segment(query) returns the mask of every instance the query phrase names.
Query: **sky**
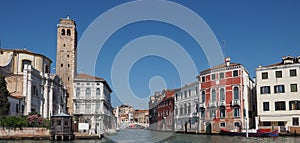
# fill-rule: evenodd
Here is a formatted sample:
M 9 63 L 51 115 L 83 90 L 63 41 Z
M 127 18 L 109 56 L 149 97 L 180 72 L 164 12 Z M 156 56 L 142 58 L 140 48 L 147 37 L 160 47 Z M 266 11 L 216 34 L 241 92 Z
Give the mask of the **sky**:
M 190 33 L 173 24 L 151 20 L 144 20 L 128 24 L 120 28 L 107 38 L 103 46 L 98 47 L 102 51 L 86 51 L 87 54 L 91 52 L 98 52 L 96 57 L 95 72 L 91 73 L 86 67 L 89 63 L 78 65 L 77 73 L 83 73 L 94 74 L 99 77 L 105 78 L 113 90 L 112 97 L 112 105 L 129 104 L 120 98 L 123 98 L 138 102 L 137 98 L 148 100 L 150 95 L 153 95 L 155 91 L 160 91 L 165 88 L 177 88 L 182 86 L 187 81 L 182 82 L 182 76 L 189 79 L 188 82 L 192 82 L 196 81 L 197 73 L 210 67 L 206 54 L 201 47 Z M 189 0 L 183 1 L 177 0 L 173 0 L 169 2 L 176 3 L 192 11 L 204 20 L 214 34 L 221 47 L 224 56 L 230 56 L 232 62 L 243 64 L 247 69 L 251 78 L 255 77 L 255 69 L 260 65 L 268 65 L 280 62 L 282 56 L 300 56 L 300 2 L 297 0 L 255 0 L 251 1 L 229 0 L 225 1 L 217 0 Z M 68 0 L 62 1 L 44 1 L 32 0 L 28 1 L 6 0 L 0 1 L 0 34 L 1 48 L 8 49 L 25 49 L 47 56 L 53 61 L 52 68 L 55 67 L 56 49 L 56 27 L 60 19 L 68 15 L 76 21 L 79 41 L 80 41 L 85 32 L 92 24 L 95 20 L 111 10 L 115 7 L 132 1 L 123 0 L 101 1 L 72 1 Z M 176 58 L 173 62 L 165 57 L 154 54 L 145 55 L 137 61 L 131 63 L 131 67 L 114 66 L 120 61 L 128 61 L 129 57 L 121 57 L 122 51 L 128 50 L 132 53 L 137 54 L 136 50 L 129 50 L 135 46 L 142 48 L 143 50 L 155 47 L 163 53 L 171 55 Z M 168 39 L 171 43 L 175 41 L 186 53 L 192 60 L 195 65 L 187 64 L 188 68 L 181 69 L 184 71 L 191 72 L 194 65 L 196 69 L 196 73 L 182 75 L 180 67 L 175 66 L 188 59 L 182 52 L 168 46 L 173 44 L 167 43 Z M 109 20 L 118 22 L 139 15 L 144 10 L 136 11 L 132 11 L 137 7 L 127 7 L 128 13 L 133 12 L 125 16 Z M 189 15 L 180 15 L 180 11 L 175 11 L 171 9 L 166 9 L 161 14 L 180 20 L 184 17 L 189 18 Z M 130 86 L 131 96 L 126 92 L 122 92 L 119 87 L 127 87 L 126 83 Z M 158 41 L 151 42 L 151 35 L 159 36 Z M 181 21 L 188 25 L 192 25 L 196 20 L 191 19 L 190 21 Z M 147 104 L 144 103 L 135 108 L 147 108 Z M 99 28 L 105 33 L 108 28 L 104 26 Z M 148 41 L 139 45 L 137 43 L 143 39 Z M 86 47 L 80 47 L 80 51 L 84 51 Z M 122 79 L 123 76 L 128 78 L 128 81 Z M 55 74 L 55 69 L 51 70 Z M 129 69 L 128 73 L 124 72 Z

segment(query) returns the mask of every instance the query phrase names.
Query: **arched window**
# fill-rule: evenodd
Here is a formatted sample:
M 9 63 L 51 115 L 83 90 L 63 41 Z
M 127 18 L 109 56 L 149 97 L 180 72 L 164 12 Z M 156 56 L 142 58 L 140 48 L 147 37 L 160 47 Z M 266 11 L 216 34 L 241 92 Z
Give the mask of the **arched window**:
M 220 101 L 225 101 L 225 92 L 224 88 L 221 88 L 220 91 Z
M 177 116 L 178 114 L 178 110 L 176 105 L 175 108 L 174 106 L 175 111 L 174 115 Z
M 239 99 L 239 88 L 238 87 L 234 87 L 234 99 Z
M 214 89 L 212 89 L 212 92 L 211 101 L 214 102 L 216 101 L 216 90 Z
M 76 97 L 79 97 L 80 95 L 80 88 L 77 88 L 76 91 Z
M 71 30 L 69 29 L 67 29 L 67 36 L 70 36 L 71 34 Z
M 85 92 L 86 98 L 90 98 L 91 94 L 91 89 L 90 88 L 86 88 Z
M 62 28 L 61 35 L 65 35 L 65 29 L 63 29 Z
M 96 96 L 99 97 L 100 95 L 100 89 L 98 87 L 96 90 Z
M 205 92 L 206 91 L 202 91 L 202 93 L 201 102 L 204 103 L 206 101 Z

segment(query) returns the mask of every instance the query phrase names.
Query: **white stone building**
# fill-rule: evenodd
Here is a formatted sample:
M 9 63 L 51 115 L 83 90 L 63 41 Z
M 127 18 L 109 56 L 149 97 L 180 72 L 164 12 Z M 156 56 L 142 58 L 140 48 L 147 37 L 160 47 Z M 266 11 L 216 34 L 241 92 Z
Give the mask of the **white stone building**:
M 200 86 L 199 81 L 186 85 L 179 90 L 175 92 L 175 98 L 174 111 L 175 109 L 174 116 L 174 123 L 175 131 L 181 131 L 185 129 L 185 125 L 187 126 L 187 130 L 194 130 L 194 131 L 198 129 L 198 110 L 199 98 Z
M 90 125 L 87 133 L 92 134 L 101 134 L 110 129 L 114 128 L 114 118 L 112 114 L 111 97 L 111 93 L 112 91 L 107 82 L 102 78 L 97 77 L 84 74 L 79 74 L 74 77 L 74 94 L 73 98 L 74 102 L 74 110 L 73 114 L 75 117 L 75 122 L 80 124 L 84 123 Z M 78 127 L 79 131 L 81 131 L 80 126 Z
M 300 112 L 300 93 L 298 88 L 300 83 L 300 55 L 296 58 L 290 56 L 282 57 L 282 62 L 266 66 L 260 66 L 256 69 L 257 93 L 257 106 L 258 116 L 256 117 L 257 123 L 258 128 L 263 128 L 280 129 L 281 131 L 288 130 L 292 132 L 295 130 L 300 128 L 299 124 Z
M 11 49 L 0 49 L 0 68 L 1 73 L 5 75 L 7 84 L 8 91 L 10 92 L 11 97 L 9 97 L 10 104 L 10 108 L 9 115 L 27 115 L 31 112 L 37 112 L 43 116 L 41 117 L 48 118 L 54 114 L 61 112 L 65 112 L 66 96 L 65 89 L 62 84 L 59 78 L 54 74 L 50 74 L 50 66 L 52 61 L 50 59 L 43 55 L 31 52 L 27 50 Z

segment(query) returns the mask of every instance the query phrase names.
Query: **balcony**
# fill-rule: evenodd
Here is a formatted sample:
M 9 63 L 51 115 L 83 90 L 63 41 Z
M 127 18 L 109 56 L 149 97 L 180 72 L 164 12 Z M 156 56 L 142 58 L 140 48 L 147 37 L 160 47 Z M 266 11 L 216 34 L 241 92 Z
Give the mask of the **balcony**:
M 218 102 L 218 106 L 226 106 L 226 102 L 227 101 L 223 100 Z
M 206 102 L 201 102 L 200 104 L 199 102 L 199 107 L 202 108 L 206 108 Z
M 240 100 L 239 99 L 236 99 L 232 100 L 232 106 L 240 106 Z
M 212 102 L 213 101 L 209 102 L 209 106 L 212 107 L 217 107 L 216 101 Z

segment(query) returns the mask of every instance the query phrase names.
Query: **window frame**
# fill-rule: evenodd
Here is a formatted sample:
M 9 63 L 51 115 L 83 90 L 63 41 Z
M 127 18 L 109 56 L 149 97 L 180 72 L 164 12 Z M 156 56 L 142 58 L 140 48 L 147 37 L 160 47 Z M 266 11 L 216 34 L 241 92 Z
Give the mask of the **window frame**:
M 234 77 L 238 77 L 239 75 L 239 70 L 235 70 L 233 71 L 232 72 L 232 76 Z
M 261 73 L 262 79 L 262 80 L 267 79 L 268 79 L 268 72 L 263 72 Z M 264 75 L 265 75 L 265 76 L 264 77 Z
M 298 92 L 297 85 L 298 84 L 290 84 L 290 92 Z M 295 90 L 293 90 L 293 86 L 295 86 Z
M 290 77 L 296 77 L 297 75 L 297 70 L 295 69 L 290 69 L 289 71 Z M 292 73 L 292 72 L 294 72 L 293 76 Z
M 270 103 L 269 102 L 263 102 L 263 111 L 270 111 Z M 267 107 L 266 109 L 265 107 Z M 267 105 L 267 106 L 266 106 Z
M 282 78 L 282 71 L 281 70 L 279 71 L 275 71 L 275 77 L 278 78 Z M 279 75 L 279 73 L 280 73 L 280 74 Z
M 275 104 L 275 111 L 286 111 L 286 102 L 284 101 L 277 101 L 273 104 Z M 281 104 L 282 104 L 282 105 L 281 106 Z
M 275 95 L 277 93 L 285 93 L 285 87 L 282 83 L 282 85 L 274 85 L 274 91 Z

